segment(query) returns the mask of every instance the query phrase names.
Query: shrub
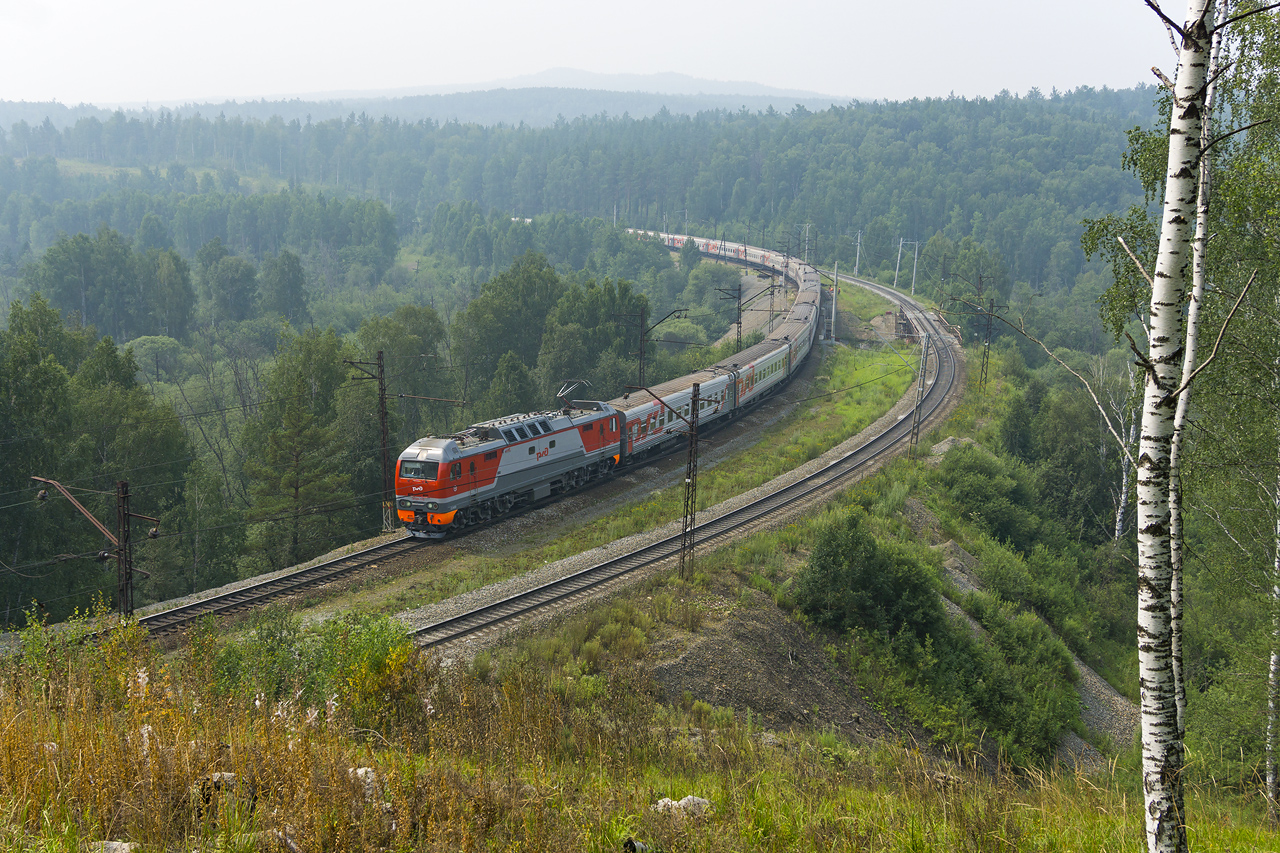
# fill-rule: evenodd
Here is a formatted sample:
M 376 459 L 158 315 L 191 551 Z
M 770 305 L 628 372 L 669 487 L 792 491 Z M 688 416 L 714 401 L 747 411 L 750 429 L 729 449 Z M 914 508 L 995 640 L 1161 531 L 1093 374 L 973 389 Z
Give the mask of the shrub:
M 858 627 L 880 634 L 893 635 L 905 630 L 921 637 L 942 618 L 942 606 L 928 569 L 896 545 L 880 546 L 864 526 L 865 512 L 854 507 L 820 529 L 817 541 L 808 563 L 798 576 L 794 596 L 797 605 L 818 625 L 840 631 Z

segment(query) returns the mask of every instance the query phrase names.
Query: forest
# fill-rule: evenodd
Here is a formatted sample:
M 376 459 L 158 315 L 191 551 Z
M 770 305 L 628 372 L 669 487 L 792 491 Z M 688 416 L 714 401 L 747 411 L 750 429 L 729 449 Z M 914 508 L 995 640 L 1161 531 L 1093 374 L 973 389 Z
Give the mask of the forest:
M 952 459 L 941 473 L 951 498 L 995 539 L 1018 551 L 1044 583 L 1033 592 L 1008 586 L 1007 600 L 1045 617 L 1075 650 L 1091 649 L 1117 682 L 1134 672 L 1132 594 L 1136 586 L 1135 472 L 1123 448 L 1134 443 L 1146 323 L 1140 267 L 1154 256 L 1168 100 L 1155 87 L 855 104 L 834 108 L 580 117 L 537 128 L 354 115 L 321 120 L 227 115 L 86 116 L 65 127 L 19 120 L 0 134 L 0 422 L 0 585 L 6 626 L 63 619 L 115 583 L 92 559 L 103 542 L 75 518 L 33 501 L 32 473 L 64 482 L 100 517 L 111 517 L 115 481 L 129 480 L 136 511 L 161 518 L 161 538 L 138 546 L 141 604 L 295 564 L 381 528 L 375 386 L 352 363 L 385 358 L 395 445 L 483 418 L 550 405 L 561 381 L 582 378 L 605 400 L 634 380 L 642 336 L 650 346 L 649 381 L 714 358 L 733 311 L 719 297 L 739 273 L 627 233 L 628 226 L 743 239 L 909 290 L 940 305 L 976 354 L 991 328 L 992 393 L 1002 410 L 978 435 L 994 455 Z M 1275 255 L 1275 129 L 1262 124 L 1215 147 L 1208 338 L 1232 318 L 1199 385 L 1184 468 L 1188 714 L 1200 743 L 1262 762 L 1276 564 Z M 1225 124 L 1266 118 L 1276 62 L 1263 34 L 1240 42 L 1241 70 L 1224 78 Z M 642 332 L 648 324 L 679 308 L 688 315 Z

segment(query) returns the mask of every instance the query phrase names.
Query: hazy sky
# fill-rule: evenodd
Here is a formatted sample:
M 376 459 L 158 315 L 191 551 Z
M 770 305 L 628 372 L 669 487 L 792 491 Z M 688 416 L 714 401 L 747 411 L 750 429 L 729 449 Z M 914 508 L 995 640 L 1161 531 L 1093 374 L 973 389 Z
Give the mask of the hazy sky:
M 825 0 L 651 3 L 603 3 L 598 0 L 366 0 L 362 2 L 259 0 L 220 0 L 214 3 L 144 0 L 109 3 L 98 0 L 0 0 L 0 100 L 160 104 L 199 100 L 472 84 L 562 67 L 607 73 L 677 72 L 708 79 L 746 81 L 845 97 L 897 99 L 954 94 L 964 96 L 1088 86 L 1122 88 L 1154 80 L 1149 67 L 1157 64 L 1171 76 L 1174 63 L 1166 32 L 1141 0 L 905 0 Z M 1181 21 L 1185 6 L 1176 0 L 1162 0 L 1171 17 Z

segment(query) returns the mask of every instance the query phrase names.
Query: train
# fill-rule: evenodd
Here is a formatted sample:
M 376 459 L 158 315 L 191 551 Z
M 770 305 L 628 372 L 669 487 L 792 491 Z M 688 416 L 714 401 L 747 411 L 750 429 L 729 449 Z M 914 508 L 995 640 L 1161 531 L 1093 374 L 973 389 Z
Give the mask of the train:
M 698 421 L 700 430 L 736 417 L 785 384 L 801 366 L 812 348 L 820 326 L 822 287 L 817 269 L 795 258 L 744 244 L 659 232 L 634 231 L 637 237 L 662 240 L 671 251 L 678 251 L 687 240 L 695 240 L 701 254 L 775 274 L 796 288 L 794 303 L 766 339 L 722 361 L 688 375 L 607 401 L 569 400 L 570 388 L 561 388 L 561 406 L 556 410 L 509 415 L 472 425 L 454 434 L 420 438 L 399 454 L 395 470 L 396 513 L 410 535 L 440 539 L 465 528 L 498 518 L 520 507 L 557 495 L 574 491 L 609 477 L 615 470 L 640 463 L 684 441 L 684 422 L 692 415 L 694 385 L 698 386 Z

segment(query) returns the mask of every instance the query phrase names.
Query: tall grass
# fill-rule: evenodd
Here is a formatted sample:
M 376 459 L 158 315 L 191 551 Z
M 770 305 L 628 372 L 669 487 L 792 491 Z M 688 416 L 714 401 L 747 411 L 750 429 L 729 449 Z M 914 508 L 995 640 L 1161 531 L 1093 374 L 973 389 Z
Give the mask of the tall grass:
M 1134 850 L 1141 845 L 1140 799 L 1124 779 L 1004 774 L 941 764 L 910 745 L 853 745 L 832 731 L 763 738 L 751 718 L 695 700 L 663 705 L 638 665 L 652 637 L 678 619 L 678 601 L 700 593 L 695 588 L 674 584 L 652 590 L 651 604 L 610 604 L 566 624 L 555 638 L 531 638 L 485 668 L 439 667 L 404 644 L 383 644 L 384 624 L 350 622 L 343 643 L 278 621 L 264 626 L 280 646 L 208 633 L 170 658 L 160 658 L 137 625 L 114 626 L 93 641 L 83 620 L 64 630 L 30 629 L 0 675 L 0 850 L 79 850 L 106 839 L 141 842 L 145 850 L 616 850 L 631 836 L 665 850 Z M 1256 806 L 1197 791 L 1191 830 L 1201 850 L 1261 849 L 1273 841 Z M 257 664 L 312 655 L 322 662 L 291 674 L 274 697 L 259 689 Z M 713 808 L 704 818 L 685 818 L 653 810 L 656 799 L 705 797 Z M 346 684 L 327 705 L 311 706 L 306 679 L 317 670 Z M 351 697 L 376 694 L 390 713 L 361 707 Z M 382 675 L 396 667 L 415 676 L 388 682 Z M 245 666 L 236 672 L 218 666 L 230 655 Z

